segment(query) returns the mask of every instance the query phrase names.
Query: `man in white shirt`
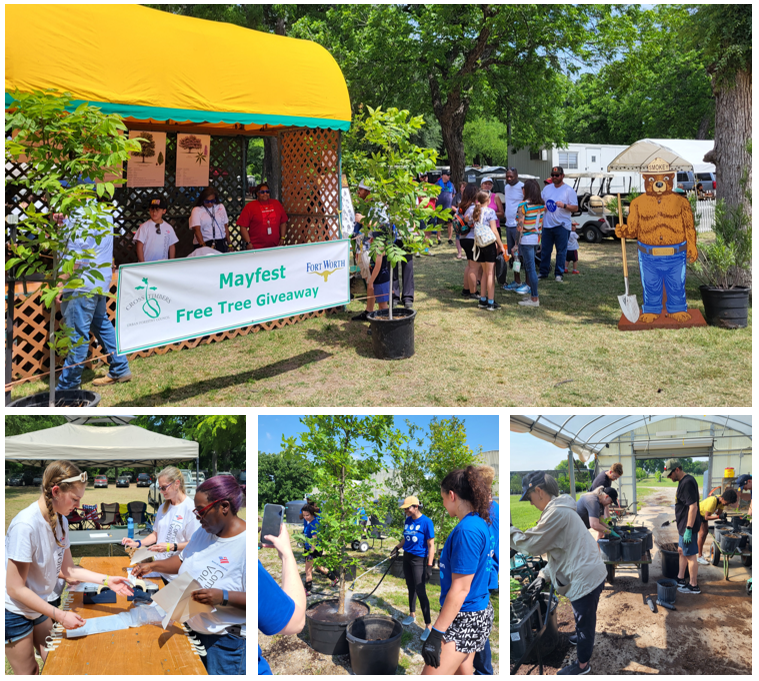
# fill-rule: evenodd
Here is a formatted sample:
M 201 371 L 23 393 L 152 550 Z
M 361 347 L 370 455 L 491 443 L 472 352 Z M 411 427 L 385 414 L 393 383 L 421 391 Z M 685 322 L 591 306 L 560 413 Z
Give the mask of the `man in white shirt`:
M 167 200 L 160 195 L 151 200 L 149 208 L 150 219 L 140 225 L 134 237 L 139 262 L 151 262 L 175 258 L 175 245 L 178 241 L 175 231 L 171 225 L 163 220 L 167 207 Z
M 546 279 L 549 274 L 552 251 L 555 244 L 556 251 L 555 279 L 560 283 L 563 279 L 567 247 L 571 228 L 571 214 L 578 210 L 578 202 L 576 193 L 570 186 L 563 183 L 564 171 L 561 166 L 552 167 L 551 174 L 552 184 L 546 186 L 541 193 L 546 205 L 546 212 L 544 216 L 542 234 L 541 259 L 539 274 L 539 279 Z
M 518 172 L 516 168 L 511 167 L 506 170 L 506 182 L 504 188 L 504 211 L 508 251 L 512 256 L 511 262 L 512 270 L 514 261 L 513 253 L 517 240 L 517 207 L 524 199 L 523 189 L 524 183 L 518 180 Z M 529 290 L 520 290 L 523 286 L 521 280 L 520 273 L 515 271 L 513 282 L 504 286 L 504 290 L 515 290 L 519 293 L 525 293 Z

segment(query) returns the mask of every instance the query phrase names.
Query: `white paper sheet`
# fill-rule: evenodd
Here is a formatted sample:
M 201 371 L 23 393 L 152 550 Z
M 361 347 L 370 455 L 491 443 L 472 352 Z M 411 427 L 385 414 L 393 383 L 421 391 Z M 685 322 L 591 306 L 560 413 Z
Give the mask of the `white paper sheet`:
M 205 612 L 212 612 L 213 608 L 208 605 L 199 603 L 191 598 L 192 592 L 202 588 L 189 572 L 184 572 L 157 593 L 152 596 L 153 602 L 158 604 L 167 614 L 161 621 L 164 629 L 173 621 L 183 623 L 193 616 Z
M 108 533 L 90 533 L 89 536 L 91 538 L 102 538 L 112 536 Z
M 137 549 L 133 555 L 132 554 L 130 565 L 133 565 L 149 558 L 154 558 L 156 553 L 151 551 L 146 547 L 142 547 Z
M 106 633 L 130 628 L 132 618 L 128 612 L 124 612 L 116 615 L 87 619 L 85 625 L 76 629 L 67 630 L 66 634 L 68 638 L 75 638 L 100 633 Z

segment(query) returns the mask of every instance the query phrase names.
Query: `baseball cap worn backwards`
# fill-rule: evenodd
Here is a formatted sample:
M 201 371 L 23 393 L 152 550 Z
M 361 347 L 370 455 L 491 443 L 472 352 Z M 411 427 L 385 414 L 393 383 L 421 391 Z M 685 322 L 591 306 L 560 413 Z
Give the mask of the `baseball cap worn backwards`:
M 535 471 L 537 472 L 532 472 L 522 478 L 522 482 L 523 490 L 523 494 L 519 501 L 528 501 L 529 493 L 537 486 L 545 482 L 545 473 L 542 471 Z

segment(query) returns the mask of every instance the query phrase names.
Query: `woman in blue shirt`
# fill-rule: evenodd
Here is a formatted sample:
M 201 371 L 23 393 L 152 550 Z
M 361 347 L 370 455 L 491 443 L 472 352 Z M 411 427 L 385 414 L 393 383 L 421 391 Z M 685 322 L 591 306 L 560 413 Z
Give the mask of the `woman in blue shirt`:
M 419 499 L 413 495 L 406 498 L 401 506 L 407 516 L 404 526 L 403 540 L 392 550 L 395 552 L 402 547 L 404 551 L 403 562 L 404 575 L 407 583 L 410 615 L 402 621 L 404 625 L 411 625 L 416 620 L 416 600 L 418 595 L 426 627 L 421 639 L 423 642 L 428 637 L 432 626 L 430 610 L 425 584 L 431 577 L 435 550 L 434 545 L 434 528 L 431 520 L 420 512 L 419 508 L 420 504 Z
M 450 516 L 459 518 L 459 522 L 446 540 L 440 559 L 441 610 L 428 638 L 421 649 L 425 664 L 422 674 L 473 674 L 473 660 L 475 653 L 484 649 L 494 622 L 494 611 L 490 602 L 488 586 L 492 567 L 491 553 L 494 549 L 494 541 L 488 529 L 490 500 L 490 488 L 477 467 L 469 466 L 465 469 L 455 470 L 448 474 L 441 484 L 443 504 Z
M 304 521 L 304 534 L 306 538 L 316 538 L 319 524 L 319 518 L 316 507 L 312 504 L 308 504 L 302 508 L 302 513 Z M 321 556 L 323 552 L 315 549 L 307 540 L 304 544 L 306 561 L 305 564 L 306 577 L 305 590 L 307 597 L 311 596 L 313 563 L 314 559 Z M 316 570 L 328 576 L 333 587 L 337 584 L 338 576 L 333 572 L 328 570 L 323 566 L 317 566 Z

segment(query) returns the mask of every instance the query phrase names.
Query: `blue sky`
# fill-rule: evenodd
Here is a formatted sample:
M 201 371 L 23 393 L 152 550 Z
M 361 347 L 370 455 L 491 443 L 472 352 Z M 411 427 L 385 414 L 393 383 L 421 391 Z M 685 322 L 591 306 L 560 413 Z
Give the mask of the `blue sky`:
M 302 432 L 306 429 L 300 422 L 300 416 L 290 416 L 280 415 L 274 416 L 260 415 L 258 419 L 258 451 L 265 453 L 277 453 L 281 451 L 282 436 L 290 437 Z M 481 445 L 482 451 L 499 450 L 499 416 L 456 415 L 465 423 L 467 438 L 467 445 L 475 452 Z M 425 430 L 434 415 L 425 416 L 413 415 L 407 416 L 395 416 L 395 424 L 403 433 L 407 432 L 406 419 Z M 450 418 L 451 414 L 436 414 L 438 418 Z
M 567 450 L 556 446 L 527 433 L 518 433 L 510 432 L 510 462 L 509 469 L 513 471 L 542 470 L 553 470 L 563 460 L 567 458 Z

